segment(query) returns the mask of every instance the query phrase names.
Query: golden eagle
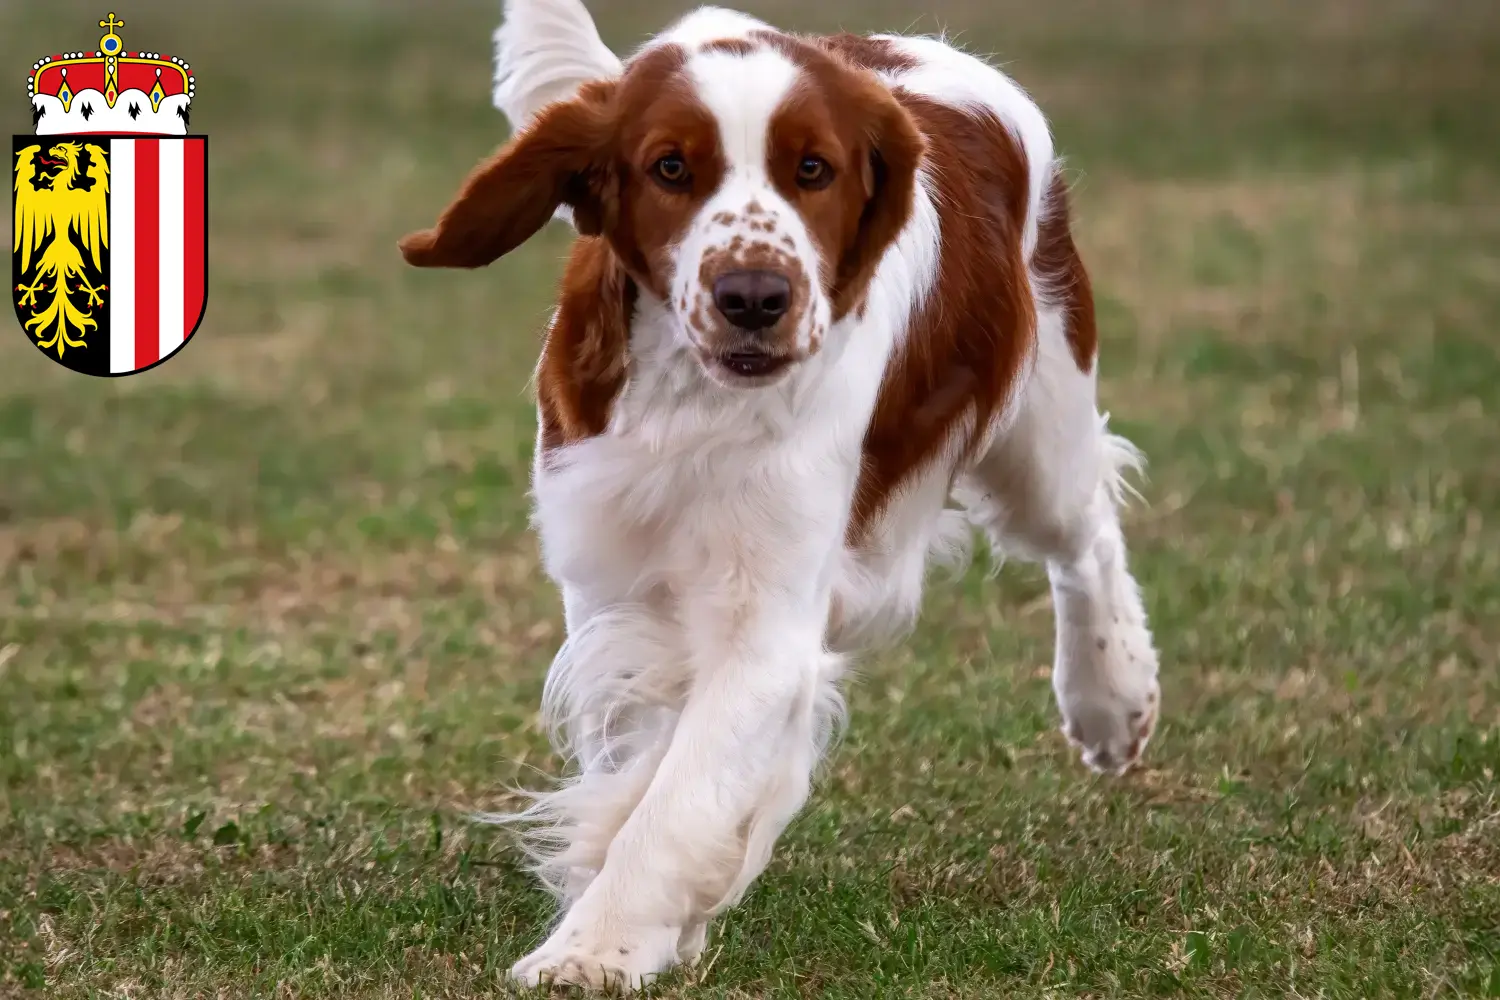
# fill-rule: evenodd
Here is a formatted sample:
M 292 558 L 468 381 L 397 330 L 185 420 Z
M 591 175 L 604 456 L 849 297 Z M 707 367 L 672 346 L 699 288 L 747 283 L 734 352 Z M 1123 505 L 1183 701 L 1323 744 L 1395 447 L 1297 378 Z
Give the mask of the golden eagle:
M 39 338 L 39 346 L 62 355 L 66 347 L 85 347 L 84 334 L 98 325 L 91 315 L 93 307 L 102 305 L 105 285 L 94 286 L 87 275 L 101 275 L 101 250 L 108 248 L 108 165 L 104 149 L 92 143 L 59 142 L 46 147 L 34 145 L 23 148 L 17 155 L 15 185 L 14 253 L 19 253 L 23 284 L 16 286 L 20 308 L 30 306 L 35 315 L 23 322 L 28 331 Z M 70 298 L 73 293 L 87 298 L 81 307 Z M 84 254 L 91 258 L 92 268 L 87 267 Z M 77 330 L 77 339 L 69 334 L 70 329 Z

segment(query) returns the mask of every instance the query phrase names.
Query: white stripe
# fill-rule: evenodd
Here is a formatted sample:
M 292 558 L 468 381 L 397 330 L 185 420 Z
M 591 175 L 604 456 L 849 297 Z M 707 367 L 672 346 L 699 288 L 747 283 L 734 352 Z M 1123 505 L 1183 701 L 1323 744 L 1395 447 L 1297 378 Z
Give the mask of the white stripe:
M 134 140 L 110 139 L 110 178 L 109 244 L 110 262 L 108 281 L 110 296 L 110 372 L 118 374 L 135 370 L 135 193 L 136 177 Z
M 160 157 L 159 191 L 160 227 L 159 357 L 164 359 L 180 345 L 184 338 L 184 274 L 185 204 L 184 141 L 164 139 L 159 141 Z

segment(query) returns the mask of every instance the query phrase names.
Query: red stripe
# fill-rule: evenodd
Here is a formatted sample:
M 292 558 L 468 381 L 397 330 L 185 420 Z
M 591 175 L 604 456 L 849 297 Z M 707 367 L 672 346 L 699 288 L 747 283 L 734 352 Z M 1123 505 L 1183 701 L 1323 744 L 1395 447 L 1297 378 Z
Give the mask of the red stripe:
M 202 140 L 186 138 L 184 149 L 184 194 L 185 200 L 184 223 L 184 340 L 192 334 L 202 312 L 204 299 L 205 235 L 205 148 Z
M 160 219 L 159 141 L 139 138 L 135 141 L 136 159 L 136 294 L 135 369 L 140 369 L 159 361 Z

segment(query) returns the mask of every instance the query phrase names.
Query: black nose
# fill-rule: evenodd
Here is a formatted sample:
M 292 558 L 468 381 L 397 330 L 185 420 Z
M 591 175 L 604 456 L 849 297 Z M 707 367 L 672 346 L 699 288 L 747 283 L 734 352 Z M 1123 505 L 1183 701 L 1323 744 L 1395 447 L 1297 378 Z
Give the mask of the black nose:
M 760 270 L 745 270 L 726 273 L 715 281 L 713 287 L 715 306 L 730 323 L 742 329 L 756 331 L 772 326 L 786 313 L 790 305 L 791 287 L 788 279 L 772 271 Z

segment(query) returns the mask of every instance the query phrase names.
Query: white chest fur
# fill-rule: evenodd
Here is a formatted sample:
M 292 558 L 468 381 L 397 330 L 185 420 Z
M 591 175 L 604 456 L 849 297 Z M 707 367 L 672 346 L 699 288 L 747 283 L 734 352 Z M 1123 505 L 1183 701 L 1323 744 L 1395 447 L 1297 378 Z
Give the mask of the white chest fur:
M 811 599 L 830 585 L 858 473 L 862 412 L 873 406 L 873 387 L 819 356 L 780 386 L 737 393 L 711 383 L 677 342 L 654 325 L 668 320 L 646 303 L 637 319 L 630 375 L 606 433 L 539 459 L 535 479 L 536 519 L 548 572 L 589 607 L 653 599 L 740 576 L 761 581 L 792 579 Z

